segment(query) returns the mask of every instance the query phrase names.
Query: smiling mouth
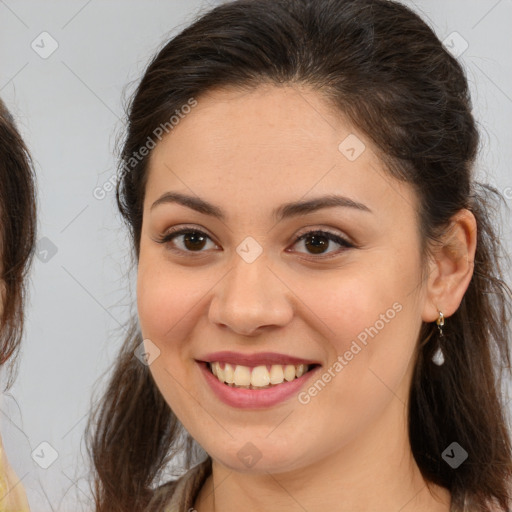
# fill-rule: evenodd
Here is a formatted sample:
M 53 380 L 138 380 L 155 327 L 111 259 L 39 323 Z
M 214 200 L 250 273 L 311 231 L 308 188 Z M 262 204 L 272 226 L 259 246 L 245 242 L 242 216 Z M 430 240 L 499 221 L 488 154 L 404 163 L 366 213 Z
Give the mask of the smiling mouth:
M 286 382 L 290 382 L 301 377 L 318 366 L 318 364 L 278 365 L 262 365 L 252 367 L 220 362 L 208 362 L 206 366 L 213 375 L 221 382 L 231 387 L 247 389 L 266 389 L 277 386 Z

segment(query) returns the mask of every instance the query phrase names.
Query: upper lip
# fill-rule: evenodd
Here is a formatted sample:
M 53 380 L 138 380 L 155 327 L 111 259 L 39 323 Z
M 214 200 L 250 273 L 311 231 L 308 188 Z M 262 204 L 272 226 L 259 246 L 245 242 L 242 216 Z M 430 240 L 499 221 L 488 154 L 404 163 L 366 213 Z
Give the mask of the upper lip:
M 301 364 L 310 365 L 320 364 L 318 362 L 278 353 L 270 352 L 266 352 L 247 354 L 230 351 L 221 351 L 208 354 L 198 360 L 206 362 L 215 362 L 234 363 L 232 364 L 252 367 L 260 365 L 285 365 L 290 364 L 297 365 Z

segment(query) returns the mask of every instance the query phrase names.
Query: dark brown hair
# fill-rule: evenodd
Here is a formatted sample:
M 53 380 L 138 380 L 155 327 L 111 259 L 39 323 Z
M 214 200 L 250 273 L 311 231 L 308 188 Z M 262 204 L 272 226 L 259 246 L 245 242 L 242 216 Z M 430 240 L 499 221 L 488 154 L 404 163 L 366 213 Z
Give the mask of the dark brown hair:
M 498 208 L 501 194 L 490 186 L 476 183 L 473 174 L 479 143 L 465 71 L 421 18 L 401 3 L 385 0 L 239 0 L 223 4 L 202 16 L 166 44 L 150 63 L 129 105 L 127 134 L 123 144 L 117 195 L 118 206 L 130 230 L 135 254 L 138 259 L 148 156 L 133 164 L 133 157 L 159 127 L 192 98 L 216 87 L 235 87 L 248 90 L 262 84 L 303 85 L 315 90 L 375 143 L 392 177 L 409 183 L 419 194 L 418 218 L 423 242 L 423 260 L 459 210 L 467 208 L 476 216 L 478 231 L 474 273 L 459 310 L 447 320 L 443 345 L 446 363 L 440 368 L 430 362 L 439 340 L 436 324 L 424 324 L 417 345 L 417 359 L 410 393 L 409 429 L 412 452 L 425 479 L 451 491 L 453 511 L 507 509 L 510 501 L 511 445 L 501 390 L 502 368 L 510 369 L 509 333 L 511 294 L 500 269 L 502 250 L 490 215 L 492 207 Z M 96 473 L 94 486 L 97 512 L 144 510 L 168 461 L 181 451 L 182 426 L 161 395 L 148 370 L 132 354 L 142 339 L 135 323 L 118 359 L 108 388 L 87 430 L 96 429 L 89 442 Z M 469 453 L 469 459 L 455 470 L 442 459 L 442 452 L 455 440 Z
M 30 156 L 12 117 L 2 101 L 0 99 L 0 241 L 1 275 L 0 286 L 3 301 L 0 318 L 0 365 L 14 361 L 19 347 L 24 325 L 24 305 L 26 293 L 26 277 L 34 252 L 36 229 L 36 210 L 35 177 Z M 12 383 L 14 375 L 12 364 L 9 370 L 8 388 Z

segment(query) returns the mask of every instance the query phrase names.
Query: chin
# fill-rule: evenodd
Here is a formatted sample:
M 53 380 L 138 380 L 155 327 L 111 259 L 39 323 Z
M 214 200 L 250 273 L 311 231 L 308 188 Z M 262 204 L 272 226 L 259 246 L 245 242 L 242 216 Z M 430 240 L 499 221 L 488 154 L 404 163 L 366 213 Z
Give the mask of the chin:
M 217 455 L 212 452 L 211 456 L 214 461 L 229 469 L 240 473 L 255 474 L 282 473 L 297 469 L 302 466 L 298 459 L 291 459 L 291 455 L 295 451 L 291 448 L 284 450 L 276 450 L 274 446 L 262 447 L 262 443 L 258 443 L 259 448 L 254 444 L 248 441 L 241 446 L 227 452 L 225 448 Z

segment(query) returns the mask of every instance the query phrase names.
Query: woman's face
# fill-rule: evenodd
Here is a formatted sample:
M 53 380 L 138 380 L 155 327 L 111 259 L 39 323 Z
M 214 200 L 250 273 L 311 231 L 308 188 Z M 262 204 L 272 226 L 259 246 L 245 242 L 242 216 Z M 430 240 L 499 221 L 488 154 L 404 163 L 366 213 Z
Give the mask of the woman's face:
M 407 403 L 415 346 L 428 300 L 421 274 L 416 197 L 411 187 L 388 176 L 373 150 L 369 140 L 336 115 L 318 94 L 308 89 L 267 86 L 248 92 L 220 89 L 199 98 L 198 103 L 152 151 L 144 203 L 137 290 L 140 324 L 151 362 L 150 369 L 160 391 L 183 425 L 215 461 L 238 471 L 281 472 L 301 468 L 349 449 L 361 441 L 366 447 L 404 440 L 406 432 Z M 220 361 L 225 378 L 243 384 L 285 381 L 265 389 L 240 389 L 220 383 L 203 361 Z M 194 203 L 206 202 L 224 218 L 175 202 L 169 194 L 189 195 Z M 317 366 L 297 379 L 293 366 L 301 361 Z M 340 197 L 338 205 L 322 206 L 327 197 Z M 166 238 L 170 230 L 183 228 L 189 232 Z M 285 205 L 305 202 L 305 207 Z

